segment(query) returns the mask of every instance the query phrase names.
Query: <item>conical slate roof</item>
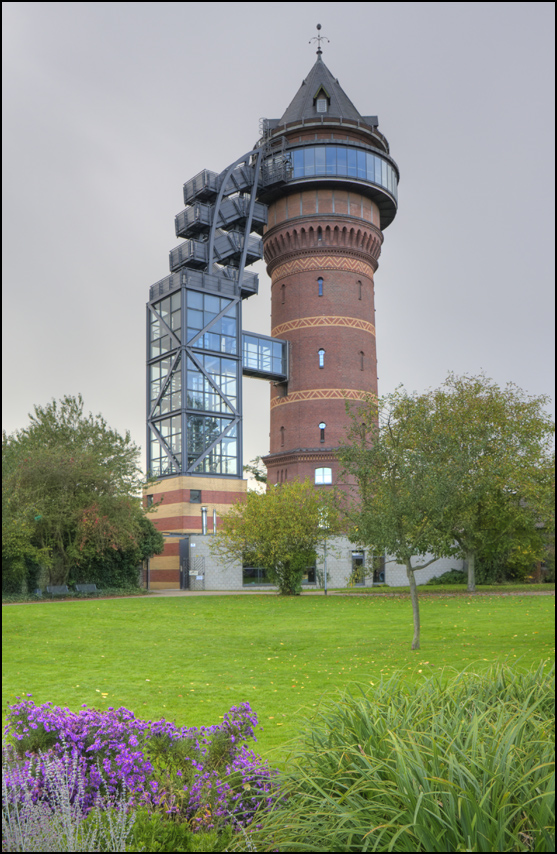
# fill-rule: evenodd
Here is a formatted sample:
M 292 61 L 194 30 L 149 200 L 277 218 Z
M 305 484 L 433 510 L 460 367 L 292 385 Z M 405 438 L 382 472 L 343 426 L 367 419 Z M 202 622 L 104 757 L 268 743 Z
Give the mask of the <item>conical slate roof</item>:
M 337 80 L 332 74 L 322 60 L 319 54 L 317 60 L 292 101 L 279 121 L 279 125 L 319 116 L 313 101 L 322 86 L 329 99 L 329 104 L 326 115 L 331 117 L 364 121 L 363 118 L 341 87 Z

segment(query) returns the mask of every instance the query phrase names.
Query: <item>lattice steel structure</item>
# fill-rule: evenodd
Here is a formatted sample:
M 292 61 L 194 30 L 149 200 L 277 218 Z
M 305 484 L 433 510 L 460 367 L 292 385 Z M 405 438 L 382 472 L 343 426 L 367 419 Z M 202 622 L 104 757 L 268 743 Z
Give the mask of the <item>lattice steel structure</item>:
M 256 200 L 258 185 L 274 186 L 289 178 L 291 163 L 278 152 L 262 170 L 265 149 L 263 145 L 239 158 L 220 174 L 205 170 L 184 184 L 185 209 L 175 217 L 176 235 L 185 240 L 169 253 L 170 275 L 152 286 L 147 311 L 147 464 L 149 473 L 157 478 L 180 475 L 242 477 L 242 374 L 283 382 L 288 376 L 287 342 L 253 333 L 242 333 L 241 301 L 258 291 L 258 276 L 244 268 L 263 257 L 261 236 L 267 220 L 267 206 Z

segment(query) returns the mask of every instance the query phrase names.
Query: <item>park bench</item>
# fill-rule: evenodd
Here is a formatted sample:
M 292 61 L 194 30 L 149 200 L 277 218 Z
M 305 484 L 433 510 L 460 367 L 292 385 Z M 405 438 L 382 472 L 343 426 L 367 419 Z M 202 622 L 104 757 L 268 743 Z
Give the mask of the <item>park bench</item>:
M 101 593 L 101 591 L 97 589 L 96 583 L 88 583 L 84 584 L 75 584 L 76 592 L 81 593 Z
M 47 593 L 54 595 L 68 595 L 70 592 L 67 585 L 56 585 L 52 586 L 47 586 L 46 589 Z

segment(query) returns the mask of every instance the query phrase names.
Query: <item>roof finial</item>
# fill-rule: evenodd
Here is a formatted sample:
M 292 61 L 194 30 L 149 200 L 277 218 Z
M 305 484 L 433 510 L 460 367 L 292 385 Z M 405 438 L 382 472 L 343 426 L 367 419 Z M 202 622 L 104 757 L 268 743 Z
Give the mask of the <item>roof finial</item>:
M 318 22 L 317 27 L 318 35 L 309 40 L 310 45 L 312 41 L 317 41 L 318 43 L 317 55 L 319 59 L 322 56 L 321 41 L 327 41 L 329 44 L 330 40 L 329 39 L 320 35 L 321 26 Z

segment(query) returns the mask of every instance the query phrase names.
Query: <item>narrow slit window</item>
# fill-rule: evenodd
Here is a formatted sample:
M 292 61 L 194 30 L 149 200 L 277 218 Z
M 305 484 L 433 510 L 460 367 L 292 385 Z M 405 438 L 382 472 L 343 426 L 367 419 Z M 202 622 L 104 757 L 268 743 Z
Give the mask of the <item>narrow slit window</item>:
M 360 281 L 357 282 L 358 288 L 358 299 L 361 300 L 362 300 L 362 282 Z
M 281 447 L 284 447 L 284 440 L 285 428 L 282 426 L 280 429 L 280 443 Z
M 321 297 L 323 296 L 323 279 L 324 278 L 320 277 L 317 279 L 318 285 L 318 296 Z
M 361 350 L 359 354 L 360 360 L 360 370 L 363 371 L 364 369 L 364 352 L 362 351 Z
M 326 423 L 322 421 L 319 425 L 320 435 L 320 443 L 324 443 L 325 441 L 325 435 Z
M 281 289 L 281 303 L 284 304 L 285 302 L 285 291 L 286 289 L 284 284 L 282 284 Z
M 324 368 L 325 350 L 321 348 L 318 352 L 318 360 L 319 368 Z

